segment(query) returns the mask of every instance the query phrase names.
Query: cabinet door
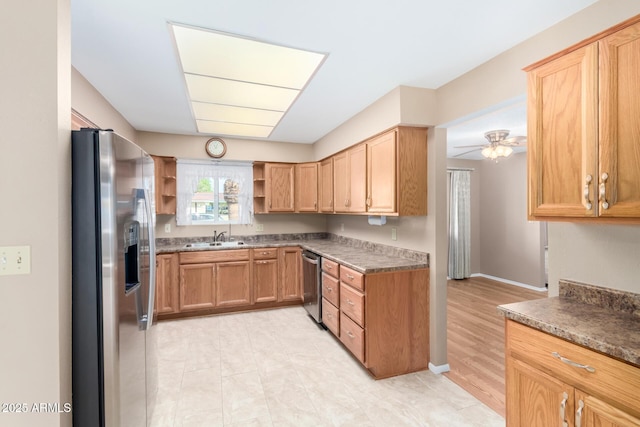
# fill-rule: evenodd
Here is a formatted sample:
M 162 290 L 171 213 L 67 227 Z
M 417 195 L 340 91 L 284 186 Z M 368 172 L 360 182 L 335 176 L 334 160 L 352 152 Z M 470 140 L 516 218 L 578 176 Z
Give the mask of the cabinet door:
M 575 398 L 576 411 L 575 416 L 575 425 L 583 427 L 640 427 L 640 419 L 637 418 L 601 400 L 576 389 Z
M 202 264 L 180 265 L 180 312 L 193 311 L 215 307 L 215 264 L 209 263 L 207 264 Z
M 574 389 L 560 381 L 511 357 L 507 357 L 506 374 L 506 424 L 511 427 L 531 427 L 548 426 L 548 427 L 573 425 L 574 407 Z
M 294 212 L 294 164 L 266 163 L 267 207 L 269 212 Z
M 600 96 L 599 161 L 600 167 L 597 178 L 598 186 L 605 192 L 599 203 L 599 215 L 603 217 L 640 217 L 640 119 L 640 79 L 637 74 L 640 69 L 640 22 L 617 32 L 599 41 L 600 83 Z
M 302 300 L 301 261 L 301 249 L 297 247 L 280 248 L 280 255 L 282 276 L 281 276 L 279 293 L 278 297 L 278 301 L 289 301 Z
M 295 167 L 295 177 L 296 181 L 295 188 L 295 202 L 296 212 L 318 212 L 318 163 L 309 163 L 297 164 Z
M 373 213 L 392 213 L 397 212 L 396 203 L 396 132 L 392 131 L 379 136 L 367 142 L 367 177 L 366 181 L 367 185 L 367 197 L 366 199 L 367 211 Z
M 233 262 L 221 262 L 216 264 L 216 307 L 251 305 L 250 274 L 250 261 L 235 261 Z
M 333 158 L 328 158 L 320 163 L 319 180 L 319 208 L 320 212 L 333 212 Z
M 157 256 L 156 285 L 156 305 L 155 309 L 156 313 L 161 314 L 174 313 L 179 312 L 179 263 L 178 254 L 162 254 Z
M 262 302 L 277 301 L 278 279 L 278 259 L 269 259 L 267 260 L 260 260 L 254 261 L 253 274 L 253 278 L 254 302 L 258 303 Z
M 347 212 L 348 210 L 349 187 L 350 183 L 348 173 L 348 155 L 346 151 L 333 156 L 333 195 L 335 212 Z
M 596 153 L 597 147 L 598 112 L 597 65 L 598 57 L 597 44 L 594 43 L 572 52 L 528 72 L 528 212 L 530 217 L 592 217 L 596 215 L 597 165 Z
M 348 169 L 349 185 L 348 212 L 361 213 L 366 212 L 366 172 L 367 160 L 366 156 L 367 152 L 366 148 L 366 144 L 361 144 L 348 150 Z

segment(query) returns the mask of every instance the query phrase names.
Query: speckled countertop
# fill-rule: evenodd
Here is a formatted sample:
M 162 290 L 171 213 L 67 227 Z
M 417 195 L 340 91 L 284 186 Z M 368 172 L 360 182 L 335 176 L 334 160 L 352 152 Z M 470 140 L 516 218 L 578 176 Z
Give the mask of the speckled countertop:
M 616 358 L 640 367 L 640 294 L 625 292 L 563 280 L 560 280 L 560 296 L 530 301 L 502 305 L 497 308 L 507 318 Z
M 296 246 L 309 250 L 329 259 L 365 274 L 404 270 L 428 268 L 429 264 L 429 254 L 382 245 L 336 236 L 309 236 L 292 236 L 293 238 L 283 239 L 278 236 L 265 236 L 259 239 L 243 238 L 245 244 L 234 247 L 211 247 L 185 248 L 186 241 L 179 239 L 157 240 L 156 247 L 156 253 L 165 253 L 210 250 L 226 250 L 233 249 Z

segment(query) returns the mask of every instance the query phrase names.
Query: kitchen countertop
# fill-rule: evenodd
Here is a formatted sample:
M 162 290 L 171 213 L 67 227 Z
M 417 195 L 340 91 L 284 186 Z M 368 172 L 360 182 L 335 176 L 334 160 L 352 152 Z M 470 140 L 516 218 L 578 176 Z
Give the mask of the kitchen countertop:
M 366 274 L 394 271 L 429 268 L 428 255 L 423 253 L 424 259 L 418 260 L 381 252 L 376 249 L 377 245 L 372 245 L 368 248 L 360 246 L 359 247 L 348 245 L 343 241 L 331 239 L 308 239 L 291 240 L 265 239 L 257 242 L 249 241 L 240 246 L 224 247 L 196 247 L 186 248 L 185 243 L 156 245 L 156 253 L 166 253 L 211 250 L 228 250 L 254 248 L 298 246 L 316 253 L 324 257 L 353 269 L 361 273 Z
M 617 291 L 569 281 L 560 281 L 560 296 L 499 306 L 498 310 L 507 318 L 577 344 L 640 367 L 640 294 Z

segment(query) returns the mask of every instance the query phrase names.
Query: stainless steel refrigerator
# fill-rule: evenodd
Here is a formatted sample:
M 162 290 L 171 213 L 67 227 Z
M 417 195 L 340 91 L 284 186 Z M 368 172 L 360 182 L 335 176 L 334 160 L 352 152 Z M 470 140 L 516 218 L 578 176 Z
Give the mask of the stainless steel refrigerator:
M 72 133 L 72 364 L 73 422 L 74 426 L 145 427 L 149 424 L 156 384 L 154 373 L 153 307 L 155 290 L 154 189 L 154 160 L 138 146 L 110 131 L 83 129 Z

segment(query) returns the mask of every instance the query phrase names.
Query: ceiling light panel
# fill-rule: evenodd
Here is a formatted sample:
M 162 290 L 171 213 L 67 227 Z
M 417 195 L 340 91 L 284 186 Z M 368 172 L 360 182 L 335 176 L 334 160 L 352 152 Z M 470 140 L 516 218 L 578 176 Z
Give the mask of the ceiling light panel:
M 198 102 L 192 102 L 193 113 L 196 120 L 207 120 L 242 123 L 269 126 L 275 126 L 283 116 L 284 112 L 231 106 Z
M 252 137 L 268 137 L 273 129 L 271 126 L 264 126 L 235 123 L 220 122 L 200 120 L 196 120 L 198 131 L 202 133 L 219 134 Z
M 286 111 L 298 95 L 299 91 L 295 90 L 249 83 L 190 74 L 186 74 L 185 77 L 191 100 L 227 105 L 279 111 Z
M 218 77 L 275 86 L 298 89 L 302 89 L 324 59 L 325 55 L 276 45 L 222 33 L 188 27 L 173 25 L 174 34 L 184 72 Z
M 280 46 L 223 33 L 186 26 L 171 24 L 172 30 L 197 126 L 199 132 L 244 136 L 267 137 L 296 99 L 327 55 Z

